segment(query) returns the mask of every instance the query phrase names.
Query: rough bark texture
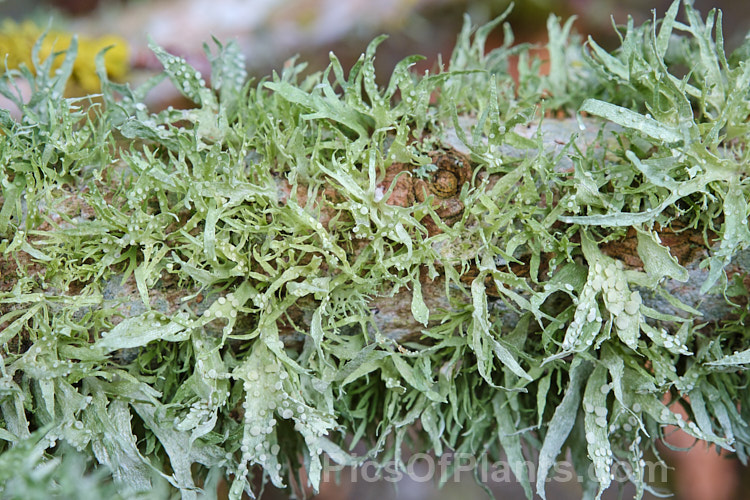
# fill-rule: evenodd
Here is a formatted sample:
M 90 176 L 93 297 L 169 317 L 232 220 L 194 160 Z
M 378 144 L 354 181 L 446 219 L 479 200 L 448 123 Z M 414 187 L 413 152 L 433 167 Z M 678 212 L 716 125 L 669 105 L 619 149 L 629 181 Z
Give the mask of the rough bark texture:
M 407 207 L 433 196 L 433 208 L 444 223 L 452 225 L 464 208 L 458 194 L 465 183 L 483 184 L 490 189 L 499 177 L 479 171 L 472 177 L 473 168 L 466 148 L 453 130 L 448 130 L 443 148 L 430 154 L 438 169 L 432 172 L 427 180 L 411 175 L 400 175 L 416 167 L 400 163 L 391 164 L 377 189 L 383 196 L 390 191 L 387 203 Z M 709 253 L 715 236 L 687 227 L 682 230 L 655 227 L 661 241 L 689 274 L 689 280 L 684 283 L 665 277 L 664 288 L 679 301 L 701 311 L 706 322 L 715 322 L 727 317 L 733 307 L 720 295 L 702 295 L 699 290 L 709 271 L 701 267 L 701 262 Z M 375 326 L 384 335 L 399 342 L 417 339 L 425 326 L 412 317 L 412 291 L 403 287 L 392 296 L 376 297 L 370 302 Z M 584 152 L 594 142 L 602 124 L 596 120 L 547 119 L 540 125 L 516 127 L 516 132 L 529 138 L 534 137 L 539 126 L 543 129 L 545 152 L 551 155 L 559 153 L 573 135 L 577 134 L 576 146 Z M 200 291 L 182 288 L 168 275 L 149 290 L 151 309 L 171 315 L 186 306 L 199 316 L 207 308 Z M 123 319 L 147 312 L 132 275 L 123 281 L 120 277 L 108 280 L 104 288 L 104 299 L 115 304 Z M 447 288 L 442 275 L 431 279 L 423 269 L 421 282 L 423 299 L 430 311 L 451 311 L 448 293 L 470 302 L 471 298 L 465 291 Z M 309 329 L 315 304 L 311 303 L 309 309 L 293 306 L 279 322 L 280 333 L 287 344 L 296 344 L 305 338 L 299 332 Z M 637 252 L 636 231 L 630 228 L 625 238 L 602 246 L 603 253 L 622 262 L 625 269 L 643 270 L 643 264 Z M 750 288 L 750 252 L 746 251 L 738 254 L 726 269 L 727 277 L 740 276 Z M 0 291 L 9 291 L 16 282 L 17 262 L 0 254 Z M 506 324 L 514 324 L 518 314 L 500 300 L 492 282 L 486 282 L 488 297 Z M 640 290 L 645 305 L 663 313 L 680 314 L 665 298 L 647 290 Z M 473 242 L 460 240 L 449 244 L 439 243 L 442 254 L 461 252 L 467 262 L 477 257 Z M 66 205 L 67 215 L 89 220 L 94 213 L 78 194 L 73 193 Z M 521 258 L 522 264 L 510 263 L 507 268 L 518 277 L 528 277 L 529 271 L 529 255 Z M 286 179 L 278 178 L 279 201 L 285 204 L 292 188 Z M 336 212 L 321 205 L 321 222 L 327 227 Z M 555 170 L 562 172 L 572 171 L 572 161 L 563 155 Z M 18 255 L 29 257 L 24 266 L 32 272 L 44 272 L 44 267 L 33 263 L 31 257 L 22 252 Z M 424 223 L 430 235 L 438 234 L 441 230 L 434 221 L 428 219 Z M 305 186 L 299 185 L 296 193 L 299 203 L 304 204 L 307 196 Z M 236 332 L 253 329 L 252 319 L 237 324 Z M 508 146 L 501 153 L 510 156 L 529 154 Z M 471 268 L 462 276 L 467 286 L 476 275 Z M 342 195 L 331 188 L 323 194 L 330 200 Z M 472 118 L 462 118 L 461 125 L 468 129 L 473 122 Z M 543 253 L 541 260 L 540 274 L 545 273 L 546 257 Z M 53 219 L 60 220 L 58 215 L 52 214 Z M 607 125 L 605 131 L 615 130 Z M 210 324 L 206 328 L 219 328 Z

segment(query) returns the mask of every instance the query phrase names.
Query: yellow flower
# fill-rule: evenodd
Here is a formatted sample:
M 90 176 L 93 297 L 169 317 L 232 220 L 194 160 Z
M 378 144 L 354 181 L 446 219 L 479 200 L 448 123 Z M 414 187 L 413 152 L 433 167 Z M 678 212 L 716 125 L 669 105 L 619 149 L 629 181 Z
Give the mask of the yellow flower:
M 124 78 L 129 69 L 129 50 L 126 40 L 115 35 L 108 35 L 97 38 L 78 37 L 78 51 L 72 73 L 72 81 L 86 93 L 97 92 L 100 88 L 100 81 L 96 74 L 95 57 L 101 50 L 111 46 L 105 55 L 105 66 L 109 77 L 116 80 Z M 44 31 L 31 22 L 27 21 L 20 24 L 7 20 L 0 25 L 0 73 L 4 70 L 6 62 L 8 69 L 18 68 L 23 64 L 33 70 L 31 54 L 34 45 Z M 72 40 L 72 34 L 57 30 L 48 30 L 41 45 L 39 57 L 43 60 L 55 53 L 67 50 Z M 57 55 L 52 66 L 53 72 L 63 63 L 63 55 Z

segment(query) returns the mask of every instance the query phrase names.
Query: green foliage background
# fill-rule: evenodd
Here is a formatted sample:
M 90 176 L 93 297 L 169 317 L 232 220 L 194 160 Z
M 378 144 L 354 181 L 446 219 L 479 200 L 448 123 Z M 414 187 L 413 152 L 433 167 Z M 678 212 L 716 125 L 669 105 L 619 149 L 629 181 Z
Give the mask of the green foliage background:
M 618 28 L 623 45 L 612 54 L 571 34 L 572 23 L 549 18 L 549 76 L 540 75 L 540 61 L 505 28 L 505 45 L 485 53 L 485 39 L 503 18 L 474 30 L 467 20 L 448 66 L 421 76 L 409 71 L 417 55 L 398 63 L 387 85 L 377 85 L 373 67 L 378 37 L 347 74 L 333 54 L 327 70 L 304 77 L 304 64 L 288 63 L 283 72 L 257 82 L 247 81 L 242 54 L 233 43 L 206 48 L 212 61 L 211 87 L 185 61 L 153 46 L 165 72 L 137 89 L 108 81 L 100 56 L 101 95 L 77 100 L 62 97 L 76 52 L 73 45 L 58 73 L 35 55 L 36 76 L 28 69 L 6 72 L 0 92 L 18 104 L 21 120 L 0 109 L 0 251 L 2 255 L 0 401 L 0 471 L 4 496 L 30 499 L 33 492 L 76 492 L 63 471 L 100 467 L 86 482 L 130 498 L 140 495 L 214 496 L 219 478 L 229 478 L 231 499 L 250 492 L 248 478 L 253 472 L 281 487 L 304 466 L 313 486 L 319 485 L 322 453 L 341 463 L 400 460 L 401 444 L 441 454 L 447 449 L 497 459 L 503 451 L 526 492 L 544 494 L 544 478 L 567 447 L 581 472 L 593 464 L 595 478 L 583 473 L 585 496 L 592 497 L 611 484 L 610 466 L 628 464 L 639 496 L 643 493 L 643 455 L 671 424 L 746 459 L 750 443 L 746 365 L 750 362 L 746 321 L 747 290 L 740 275 L 724 272 L 731 263 L 748 270 L 748 133 L 750 110 L 748 42 L 727 58 L 723 49 L 720 12 L 703 19 L 686 3 L 681 23 L 676 1 L 661 20 Z M 389 164 L 403 161 L 430 171 L 429 152 L 452 132 L 459 136 L 478 170 L 500 177 L 493 185 L 462 186 L 463 218 L 429 237 L 423 221 L 435 214 L 428 200 L 411 207 L 388 206 L 375 190 Z M 601 131 L 596 146 L 579 151 L 572 139 L 561 154 L 548 154 L 541 133 L 529 140 L 514 129 L 558 111 L 572 115 L 579 110 L 618 127 Z M 421 339 L 401 342 L 377 330 L 370 305 L 373 298 L 392 295 L 404 287 L 413 289 L 412 316 L 425 325 Z M 658 239 L 657 227 L 693 228 L 718 238 L 697 273 L 684 268 Z M 700 311 L 668 294 L 664 279 L 681 281 L 738 306 L 721 321 L 703 322 Z M 166 77 L 197 107 L 150 112 L 142 101 L 150 88 Z M 631 269 L 601 251 L 602 244 L 622 239 L 634 227 L 644 270 Z M 451 310 L 429 310 L 422 299 L 420 272 L 444 277 Z M 279 324 L 293 307 L 309 312 L 310 325 L 292 342 L 279 336 Z M 347 196 L 323 202 L 338 213 L 326 229 L 319 221 L 317 199 L 329 185 Z M 126 312 L 112 288 L 133 280 L 142 305 Z M 682 399 L 690 417 L 687 423 L 664 406 L 663 395 Z M 177 310 L 154 298 L 160 286 L 181 292 Z M 531 254 L 529 277 L 515 276 L 506 263 Z M 529 449 L 537 450 L 538 478 L 531 486 L 524 461 Z M 25 102 L 13 88 L 16 77 L 31 83 L 32 97 Z M 642 303 L 647 292 L 672 305 L 668 313 Z M 280 204 L 278 186 L 282 177 L 292 185 L 290 199 Z M 347 450 L 365 440 L 369 456 L 352 457 Z M 518 82 L 509 74 L 509 56 L 518 56 Z M 555 169 L 564 156 L 573 162 L 572 172 Z M 478 273 L 468 286 L 460 279 L 472 266 Z M 548 270 L 540 269 L 540 253 L 551 252 Z M 500 301 L 488 300 L 488 283 L 502 295 Z M 82 199 L 90 214 L 70 208 Z M 308 197 L 299 199 L 296 186 L 306 186 Z M 516 311 L 513 325 L 501 312 Z M 506 155 L 508 144 L 523 154 Z

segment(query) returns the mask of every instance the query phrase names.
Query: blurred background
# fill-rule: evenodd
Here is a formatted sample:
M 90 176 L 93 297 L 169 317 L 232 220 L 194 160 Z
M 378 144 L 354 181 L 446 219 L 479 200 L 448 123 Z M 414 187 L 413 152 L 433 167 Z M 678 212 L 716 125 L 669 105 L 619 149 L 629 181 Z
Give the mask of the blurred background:
M 93 56 L 104 47 L 114 45 L 107 58 L 107 69 L 113 79 L 137 83 L 162 69 L 147 47 L 149 37 L 168 51 L 182 56 L 205 75 L 211 73 L 202 46 L 214 36 L 220 41 L 237 40 L 247 58 L 248 73 L 257 79 L 282 68 L 285 60 L 298 54 L 300 61 L 308 61 L 311 72 L 327 66 L 329 50 L 335 52 L 346 69 L 352 65 L 374 37 L 384 32 L 390 36 L 379 48 L 375 68 L 385 81 L 396 63 L 410 54 L 421 54 L 428 58 L 417 65 L 417 71 L 434 67 L 441 53 L 447 61 L 466 12 L 475 25 L 487 22 L 508 8 L 508 0 L 87 0 L 0 0 L 0 59 L 11 68 L 30 61 L 31 47 L 45 28 L 51 34 L 42 54 L 66 48 L 72 34 L 79 34 L 79 52 L 69 93 L 84 95 L 98 90 L 98 80 L 94 73 Z M 652 17 L 652 8 L 662 17 L 671 0 L 518 0 L 509 20 L 517 42 L 546 43 L 546 18 L 552 13 L 564 18 L 576 15 L 575 29 L 584 36 L 590 35 L 601 45 L 612 50 L 619 44 L 611 23 L 625 23 L 629 14 L 638 24 Z M 654 486 L 676 492 L 676 500 L 750 500 L 749 472 L 736 461 L 698 444 L 689 453 L 672 451 L 664 446 L 657 450 L 673 468 Z M 485 498 L 485 493 L 468 472 L 438 490 L 434 482 L 405 478 L 397 483 L 385 481 L 366 482 L 361 476 L 345 470 L 339 484 L 331 480 L 321 485 L 320 500 L 420 499 Z M 727 52 L 738 46 L 750 30 L 750 3 L 746 0 L 695 0 L 694 4 L 704 16 L 712 8 L 721 8 Z M 149 97 L 151 108 L 186 105 L 168 84 L 156 88 Z M 580 498 L 581 490 L 576 480 L 549 484 L 548 498 L 559 500 Z M 522 488 L 513 481 L 487 482 L 496 499 L 525 499 Z M 671 446 L 686 448 L 694 443 L 678 430 L 670 435 Z M 620 492 L 614 487 L 604 495 L 607 499 L 632 497 L 632 487 Z M 264 498 L 281 499 L 289 496 L 268 486 Z M 487 49 L 502 43 L 502 30 L 497 30 Z
M 204 75 L 210 73 L 202 45 L 214 36 L 223 41 L 237 40 L 245 53 L 250 76 L 264 77 L 294 55 L 309 63 L 312 71 L 327 66 L 329 51 L 333 50 L 346 68 L 353 64 L 373 37 L 386 32 L 390 38 L 379 47 L 376 68 L 381 78 L 386 79 L 396 62 L 409 55 L 420 54 L 427 57 L 414 68 L 419 71 L 433 68 L 440 53 L 448 58 L 466 12 L 475 24 L 481 24 L 497 16 L 508 7 L 510 0 L 64 0 L 0 0 L 0 54 L 27 51 L 45 27 L 60 39 L 64 33 L 79 33 L 79 59 L 89 58 L 90 64 L 79 63 L 74 74 L 80 92 L 95 92 L 98 82 L 94 74 L 93 57 L 104 46 L 115 44 L 117 48 L 108 55 L 107 66 L 111 77 L 136 83 L 161 68 L 147 47 L 149 37 L 170 52 L 183 56 Z M 517 42 L 546 42 L 546 18 L 551 12 L 563 18 L 577 16 L 576 27 L 579 33 L 592 36 L 605 48 L 616 48 L 618 40 L 612 27 L 612 20 L 622 25 L 630 14 L 638 24 L 652 17 L 652 8 L 662 15 L 672 0 L 519 0 L 509 19 Z M 739 45 L 750 28 L 750 2 L 743 0 L 695 0 L 695 6 L 705 15 L 711 8 L 718 7 L 724 11 L 723 25 L 728 51 Z M 150 104 L 181 105 L 166 83 L 152 94 Z M 488 48 L 502 43 L 502 30 L 497 30 Z M 65 48 L 59 43 L 54 50 Z

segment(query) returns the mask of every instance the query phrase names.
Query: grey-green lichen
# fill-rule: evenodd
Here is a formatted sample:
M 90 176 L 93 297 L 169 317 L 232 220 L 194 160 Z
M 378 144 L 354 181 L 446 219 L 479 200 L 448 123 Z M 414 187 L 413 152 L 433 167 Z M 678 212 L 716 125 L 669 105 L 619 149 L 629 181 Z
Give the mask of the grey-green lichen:
M 105 465 L 121 497 L 147 496 L 154 486 L 179 491 L 183 498 L 214 495 L 221 477 L 231 482 L 230 498 L 240 498 L 255 473 L 282 487 L 304 467 L 312 487 L 318 487 L 324 452 L 338 463 L 401 461 L 401 446 L 498 458 L 504 451 L 529 498 L 533 493 L 523 458 L 538 461 L 536 491 L 543 496 L 545 477 L 568 446 L 590 497 L 610 485 L 612 465 L 628 466 L 639 497 L 644 490 L 643 455 L 671 424 L 747 459 L 749 440 L 747 271 L 749 183 L 750 69 L 746 45 L 725 56 L 719 12 L 702 19 L 687 1 L 681 23 L 676 1 L 661 20 L 621 28 L 622 47 L 611 53 L 570 33 L 572 23 L 549 18 L 549 76 L 526 46 L 513 46 L 509 28 L 504 45 L 485 54 L 485 39 L 503 18 L 474 30 L 467 21 L 447 67 L 420 76 L 409 71 L 417 56 L 399 62 L 387 84 L 378 83 L 373 66 L 378 37 L 347 74 L 333 54 L 327 70 L 305 76 L 304 65 L 291 61 L 282 72 L 257 82 L 247 81 L 242 55 L 235 44 L 215 44 L 210 81 L 181 59 L 153 46 L 165 72 L 137 89 L 109 81 L 99 57 L 102 94 L 78 100 L 62 97 L 75 55 L 74 42 L 58 72 L 34 55 L 36 70 L 6 71 L 0 92 L 17 103 L 20 119 L 0 109 L 0 329 L 0 469 L 4 495 L 22 497 L 32 488 L 76 489 L 48 472 L 61 459 L 70 468 Z M 439 217 L 438 191 L 411 200 L 418 179 L 435 181 L 435 156 L 458 149 L 467 152 L 473 175 L 455 189 L 456 208 L 450 220 Z M 553 138 L 561 147 L 550 149 L 543 124 L 557 113 L 600 122 L 600 133 L 582 147 L 575 136 Z M 196 106 L 151 112 L 143 102 L 149 89 L 166 77 Z M 704 322 L 698 300 L 681 301 L 680 286 L 720 297 L 727 313 Z M 407 296 L 409 318 L 378 319 L 378 306 Z M 406 320 L 422 326 L 419 337 L 388 335 Z M 20 462 L 37 469 L 36 480 L 10 479 Z M 14 78 L 28 79 L 33 95 L 25 102 L 14 89 Z M 664 403 L 680 400 L 690 419 L 680 419 Z M 354 458 L 349 451 L 364 440 L 370 452 Z M 509 56 L 519 56 L 517 81 L 508 70 Z M 682 238 L 698 252 L 661 241 Z

